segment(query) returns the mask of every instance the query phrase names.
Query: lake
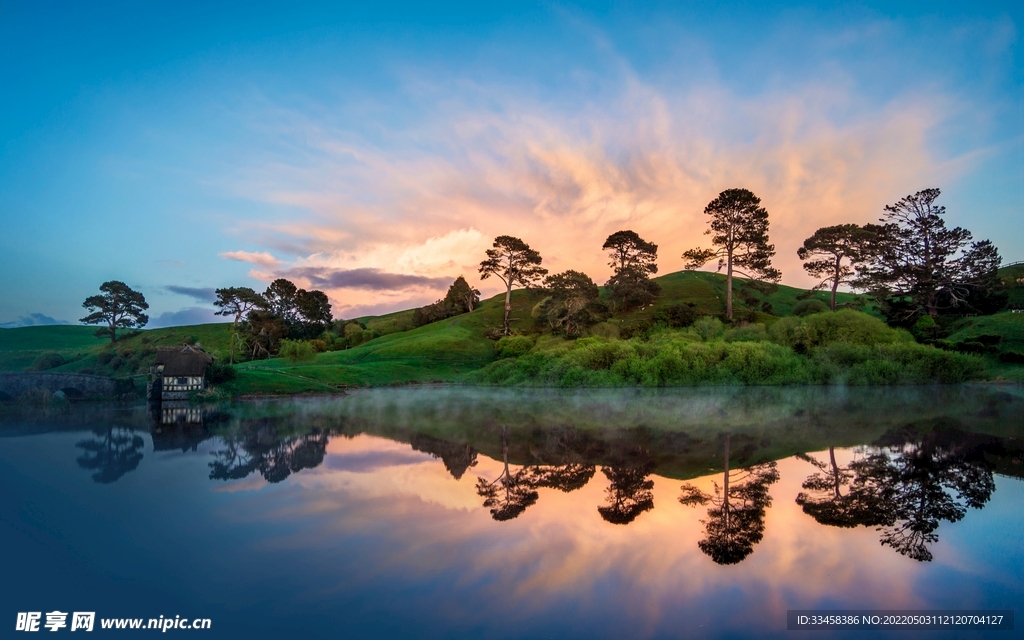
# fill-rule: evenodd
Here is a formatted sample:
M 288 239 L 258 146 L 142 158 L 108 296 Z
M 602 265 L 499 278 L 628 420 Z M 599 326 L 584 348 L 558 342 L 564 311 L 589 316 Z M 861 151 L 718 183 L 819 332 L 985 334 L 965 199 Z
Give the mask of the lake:
M 0 415 L 0 541 L 6 551 L 4 605 L 8 634 L 18 612 L 86 611 L 100 618 L 209 618 L 212 627 L 200 637 L 489 638 L 734 638 L 787 636 L 787 610 L 1011 610 L 1024 600 L 1024 464 L 1024 392 L 1016 386 L 969 385 L 946 387 L 858 388 L 777 388 L 572 391 L 421 387 L 358 390 L 345 396 L 252 401 L 213 406 L 115 406 L 84 403 L 36 409 L 9 407 Z M 1011 637 L 1016 632 L 914 631 L 913 637 Z M 906 632 L 817 631 L 806 637 L 908 637 Z

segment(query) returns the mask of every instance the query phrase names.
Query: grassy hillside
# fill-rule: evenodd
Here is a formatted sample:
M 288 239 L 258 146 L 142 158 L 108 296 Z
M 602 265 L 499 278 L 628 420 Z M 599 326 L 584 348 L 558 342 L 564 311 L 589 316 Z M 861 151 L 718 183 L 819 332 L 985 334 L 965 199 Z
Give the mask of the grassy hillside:
M 504 295 L 499 295 L 483 302 L 474 312 L 412 329 L 412 310 L 358 319 L 378 337 L 353 348 L 318 354 L 312 362 L 293 363 L 280 358 L 239 364 L 237 380 L 223 386 L 232 395 L 251 393 L 290 393 L 331 391 L 340 387 L 480 379 L 469 375 L 498 360 L 494 341 L 487 336 L 502 324 Z M 0 370 L 23 370 L 32 366 L 45 351 L 55 351 L 68 361 L 52 369 L 58 371 L 76 371 L 121 377 L 146 373 L 159 346 L 198 342 L 217 357 L 227 359 L 231 337 L 230 323 L 146 330 L 112 344 L 92 336 L 93 327 L 61 326 L 0 330 Z M 660 308 L 673 304 L 692 303 L 702 315 L 724 314 L 725 277 L 719 274 L 704 272 L 677 272 L 656 278 L 663 292 L 648 308 L 617 314 L 594 330 L 596 335 L 616 336 L 621 328 L 652 318 Z M 965 318 L 954 325 L 951 341 L 963 341 L 985 335 L 1002 335 L 1001 349 L 1024 352 L 1024 314 L 1005 313 L 987 317 Z M 559 357 L 577 347 L 575 342 L 544 334 L 538 335 L 531 312 L 544 297 L 542 293 L 519 290 L 512 295 L 512 327 L 515 332 L 534 334 L 535 349 Z M 770 327 L 791 312 L 804 290 L 780 285 L 773 293 L 751 295 L 735 303 L 737 313 L 754 312 L 756 321 Z M 1024 366 L 1000 363 L 993 355 L 986 358 L 992 375 L 1010 379 L 1024 379 Z M 726 342 L 766 340 L 763 327 L 759 338 L 755 333 L 722 337 Z M 839 303 L 856 302 L 860 296 L 839 294 Z M 742 345 L 723 347 L 731 353 L 750 349 Z M 813 297 L 827 303 L 827 292 L 814 292 Z
M 21 371 L 31 367 L 45 352 L 53 352 L 66 360 L 80 358 L 105 344 L 109 340 L 94 337 L 95 327 L 60 325 L 37 326 L 9 329 L 0 329 L 0 371 Z

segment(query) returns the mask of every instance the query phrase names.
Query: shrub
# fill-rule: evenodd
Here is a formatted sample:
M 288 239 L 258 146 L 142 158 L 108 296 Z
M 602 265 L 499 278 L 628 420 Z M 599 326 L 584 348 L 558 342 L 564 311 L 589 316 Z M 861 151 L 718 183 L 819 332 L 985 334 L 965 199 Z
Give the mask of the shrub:
M 674 304 L 663 307 L 656 312 L 654 317 L 655 321 L 659 322 L 673 328 L 682 328 L 687 327 L 693 324 L 697 318 L 697 315 L 693 305 L 689 304 Z
M 905 341 L 905 335 L 887 326 L 880 320 L 861 312 L 845 309 L 832 313 L 819 313 L 801 318 L 793 316 L 780 319 L 768 329 L 768 336 L 772 341 L 800 352 L 836 342 L 867 345 L 887 344 Z
M 496 352 L 500 358 L 519 357 L 529 352 L 534 346 L 533 340 L 525 336 L 506 336 L 499 339 L 495 346 Z
M 590 327 L 588 331 L 591 336 L 602 337 L 612 339 L 620 338 L 620 332 L 618 327 L 607 322 L 601 322 Z
M 42 371 L 54 368 L 62 365 L 66 363 L 65 359 L 60 353 L 49 351 L 40 355 L 28 369 L 30 371 Z
M 300 362 L 307 362 L 315 359 L 316 353 L 313 347 L 309 342 L 286 339 L 281 341 L 281 346 L 278 355 L 287 359 L 294 364 Z
M 1020 364 L 1024 364 L 1024 354 L 1014 351 L 1007 351 L 999 354 L 999 360 L 1005 363 Z
M 233 366 L 221 360 L 214 360 L 208 367 L 206 373 L 206 378 L 209 383 L 215 385 L 230 381 L 237 377 L 237 371 Z
M 619 332 L 622 339 L 642 338 L 646 337 L 650 329 L 654 326 L 654 322 L 649 319 L 638 319 L 621 326 Z
M 107 364 L 114 358 L 114 354 L 109 351 L 103 351 L 96 356 L 96 360 L 98 364 L 102 366 Z
M 724 331 L 724 325 L 719 319 L 709 316 L 705 316 L 696 320 L 693 324 L 692 328 L 695 333 L 705 342 L 713 340 L 721 336 Z
M 923 343 L 934 341 L 943 337 L 944 332 L 941 328 L 930 315 L 922 315 L 909 330 L 916 340 Z
M 828 305 L 821 301 L 816 299 L 806 299 L 798 302 L 792 309 L 792 316 L 803 317 L 831 310 Z
M 321 353 L 325 352 L 329 350 L 329 345 L 327 341 L 323 339 L 314 339 L 309 341 L 310 344 L 317 353 Z
M 727 330 L 724 334 L 724 339 L 728 342 L 747 342 L 768 341 L 765 325 L 759 323 L 755 323 Z

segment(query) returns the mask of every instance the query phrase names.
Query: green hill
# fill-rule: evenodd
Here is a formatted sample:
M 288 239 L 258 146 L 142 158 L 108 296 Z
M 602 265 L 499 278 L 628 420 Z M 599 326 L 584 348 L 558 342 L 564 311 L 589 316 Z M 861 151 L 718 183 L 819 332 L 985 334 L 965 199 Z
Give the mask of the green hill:
M 417 328 L 412 327 L 413 309 L 359 319 L 374 338 L 353 348 L 318 354 L 312 362 L 294 364 L 280 358 L 242 363 L 237 368 L 238 378 L 223 387 L 229 394 L 324 392 L 347 386 L 457 381 L 497 360 L 493 333 L 502 323 L 504 295 L 498 295 L 482 302 L 475 311 Z M 93 327 L 58 326 L 0 330 L 0 370 L 23 370 L 37 365 L 44 352 L 55 352 L 65 361 L 51 370 L 76 371 L 122 377 L 146 373 L 159 346 L 198 342 L 218 358 L 227 359 L 231 342 L 230 323 L 143 330 L 113 343 L 93 337 Z M 663 290 L 655 303 L 645 308 L 617 314 L 595 329 L 595 334 L 613 336 L 626 326 L 652 318 L 661 307 L 691 302 L 703 316 L 724 314 L 725 277 L 717 273 L 684 271 L 655 278 Z M 827 292 L 807 292 L 799 288 L 780 286 L 768 294 L 749 292 L 735 299 L 735 310 L 767 326 L 790 314 L 800 298 L 811 297 L 827 303 Z M 954 327 L 952 337 L 962 341 L 979 335 L 1004 334 L 1003 349 L 1024 351 L 1024 314 L 1005 313 L 994 316 L 961 319 Z M 544 297 L 540 291 L 516 290 L 512 297 L 512 329 L 520 333 L 538 333 L 531 312 Z M 574 343 L 543 334 L 536 337 L 547 353 L 570 349 Z M 863 297 L 842 292 L 838 297 L 839 304 L 864 303 Z M 1013 365 L 1004 377 L 1017 378 L 1019 366 Z M 735 288 L 742 289 L 743 279 L 739 279 Z

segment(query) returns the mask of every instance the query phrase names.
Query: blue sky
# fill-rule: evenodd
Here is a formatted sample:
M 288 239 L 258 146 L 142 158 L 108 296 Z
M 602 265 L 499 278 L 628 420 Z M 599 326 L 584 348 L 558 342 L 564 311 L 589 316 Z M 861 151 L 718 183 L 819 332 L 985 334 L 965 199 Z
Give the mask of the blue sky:
M 475 266 L 495 234 L 517 234 L 541 252 L 551 270 L 580 269 L 602 282 L 609 274 L 599 245 L 610 232 L 629 227 L 659 245 L 662 273 L 682 268 L 681 251 L 704 242 L 702 207 L 724 188 L 743 186 L 756 191 L 768 209 L 784 283 L 809 286 L 794 252 L 804 238 L 824 224 L 874 221 L 883 205 L 922 188 L 941 186 L 949 220 L 997 243 L 1006 262 L 1024 259 L 1024 102 L 1020 7 L 1015 4 L 931 3 L 780 5 L 774 3 L 506 4 L 351 3 L 90 3 L 5 2 L 0 8 L 0 262 L 4 278 L 0 325 L 82 318 L 81 301 L 106 280 L 119 279 L 144 292 L 151 305 L 151 326 L 211 319 L 210 291 L 225 285 L 265 287 L 268 279 L 282 275 L 329 292 L 337 317 L 382 312 L 433 302 L 460 273 L 477 283 Z

